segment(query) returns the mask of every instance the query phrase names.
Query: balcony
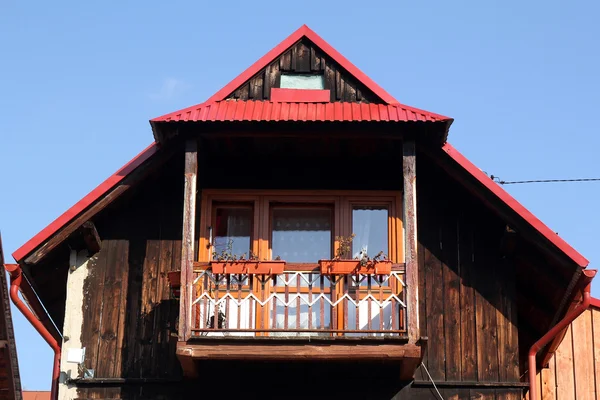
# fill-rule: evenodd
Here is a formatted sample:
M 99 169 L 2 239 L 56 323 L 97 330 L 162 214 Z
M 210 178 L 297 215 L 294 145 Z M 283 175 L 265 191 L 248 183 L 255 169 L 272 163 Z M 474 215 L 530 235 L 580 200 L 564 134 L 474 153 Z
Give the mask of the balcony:
M 421 358 L 420 346 L 408 344 L 405 273 L 404 264 L 394 264 L 390 273 L 383 275 L 342 274 L 338 275 L 322 274 L 316 264 L 287 264 L 282 274 L 274 275 L 234 274 L 214 273 L 210 264 L 195 263 L 192 290 L 191 313 L 192 326 L 190 339 L 178 344 L 177 354 L 184 366 L 199 360 L 263 360 L 267 361 L 286 360 L 402 361 L 417 365 Z M 188 375 L 194 375 L 190 368 Z

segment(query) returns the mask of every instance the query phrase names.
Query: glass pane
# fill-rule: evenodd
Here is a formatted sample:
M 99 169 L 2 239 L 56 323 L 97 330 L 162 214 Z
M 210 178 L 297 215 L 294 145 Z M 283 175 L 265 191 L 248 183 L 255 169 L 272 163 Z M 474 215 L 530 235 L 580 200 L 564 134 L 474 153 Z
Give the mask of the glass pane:
M 278 208 L 273 210 L 272 227 L 272 256 L 275 260 L 277 256 L 288 262 L 310 262 L 315 263 L 320 259 L 331 259 L 331 211 L 327 209 Z
M 297 74 L 281 74 L 280 88 L 297 89 L 324 89 L 324 75 Z
M 353 258 L 360 258 L 361 251 L 366 251 L 369 257 L 375 257 L 381 250 L 386 256 L 388 253 L 388 212 L 387 208 L 378 206 L 374 207 L 365 207 L 361 206 L 353 208 L 352 217 L 352 230 L 356 235 L 353 241 Z
M 216 211 L 216 217 L 214 233 L 214 251 L 219 254 L 224 251 L 236 256 L 238 258 L 245 254 L 246 259 L 250 257 L 252 222 L 252 215 L 253 213 L 251 208 L 231 208 L 219 207 Z

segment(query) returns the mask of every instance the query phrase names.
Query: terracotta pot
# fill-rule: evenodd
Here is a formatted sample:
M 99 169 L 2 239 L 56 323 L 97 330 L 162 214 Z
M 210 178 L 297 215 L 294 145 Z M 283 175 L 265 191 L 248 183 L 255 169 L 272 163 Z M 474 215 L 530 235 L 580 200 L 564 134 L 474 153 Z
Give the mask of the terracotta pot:
M 284 273 L 285 261 L 245 261 L 225 262 L 213 261 L 210 263 L 212 270 L 212 272 L 216 274 L 252 274 L 275 275 Z
M 391 273 L 392 261 L 373 261 L 369 262 L 365 265 L 360 265 L 360 260 L 319 260 L 319 264 L 322 274 L 334 275 L 335 274 L 341 275 L 354 274 L 376 274 L 387 275 Z

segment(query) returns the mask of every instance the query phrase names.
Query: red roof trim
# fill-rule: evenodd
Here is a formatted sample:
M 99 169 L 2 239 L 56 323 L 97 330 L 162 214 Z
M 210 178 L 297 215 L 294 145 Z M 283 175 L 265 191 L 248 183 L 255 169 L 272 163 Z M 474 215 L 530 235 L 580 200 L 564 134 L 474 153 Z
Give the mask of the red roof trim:
M 158 143 L 153 143 L 98 186 L 82 199 L 55 220 L 12 254 L 13 258 L 18 262 L 56 233 L 85 209 L 108 192 L 112 188 L 143 163 L 156 153 L 158 147 Z
M 326 103 L 330 101 L 330 90 L 317 90 L 299 89 L 271 88 L 271 101 L 276 102 L 280 101 L 297 102 L 315 102 Z
M 450 118 L 440 116 L 436 114 L 418 110 L 401 104 L 387 105 L 383 104 L 347 103 L 328 103 L 272 101 L 252 100 L 226 100 L 217 102 L 201 104 L 168 114 L 153 120 L 153 122 L 199 122 L 230 121 L 294 121 L 298 120 L 325 121 L 333 121 L 420 122 L 449 122 Z M 255 109 L 254 113 L 247 112 L 248 108 Z M 260 113 L 255 111 L 258 109 L 267 110 Z M 310 92 L 307 90 L 299 90 L 299 92 Z M 311 116 L 307 117 L 303 114 Z
M 590 306 L 597 309 L 600 309 L 600 299 L 592 297 L 591 301 Z
M 241 74 L 230 82 L 205 102 L 222 101 L 230 94 L 283 53 L 295 43 L 304 37 L 306 37 L 310 40 L 326 54 L 339 64 L 386 103 L 399 103 L 393 97 L 373 81 L 306 25 L 302 26 L 253 64 Z
M 578 265 L 584 268 L 588 266 L 589 261 L 536 217 L 515 199 L 453 147 L 447 142 L 442 148 L 447 154 L 495 195 L 499 198 L 521 217 L 524 219 L 540 233 Z

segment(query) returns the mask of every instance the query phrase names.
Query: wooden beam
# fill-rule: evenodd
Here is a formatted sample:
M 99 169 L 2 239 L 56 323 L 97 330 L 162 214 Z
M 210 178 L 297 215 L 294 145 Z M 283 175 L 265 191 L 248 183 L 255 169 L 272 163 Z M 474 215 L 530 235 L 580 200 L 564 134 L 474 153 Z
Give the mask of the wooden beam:
M 177 358 L 189 358 L 197 360 L 252 360 L 275 361 L 314 361 L 318 360 L 337 361 L 400 361 L 408 359 L 421 360 L 421 347 L 417 345 L 405 344 L 371 344 L 337 343 L 333 344 L 306 342 L 293 344 L 265 341 L 233 343 L 227 340 L 212 340 L 205 343 L 185 343 L 179 342 L 177 346 Z
M 417 343 L 420 337 L 419 322 L 418 266 L 417 245 L 417 238 L 416 167 L 416 147 L 414 141 L 405 141 L 403 144 L 403 162 L 404 208 L 405 246 L 405 257 L 407 292 L 407 318 L 408 334 L 410 343 Z
M 180 310 L 178 336 L 180 341 L 187 341 L 191 335 L 192 321 L 192 300 L 193 264 L 195 260 L 194 253 L 194 245 L 196 218 L 195 215 L 198 160 L 197 153 L 197 142 L 194 138 L 185 142 L 184 193 L 182 244 L 181 273 Z
M 95 202 L 68 223 L 32 253 L 24 260 L 24 264 L 36 264 L 55 248 L 67 239 L 83 224 L 104 209 L 135 184 L 141 180 L 157 167 L 167 160 L 172 153 L 173 149 L 162 148 L 152 157 L 151 157 L 133 171 Z
M 81 230 L 84 242 L 86 247 L 88 251 L 88 258 L 99 252 L 101 248 L 101 240 L 95 225 L 92 221 L 87 221 L 82 225 Z

